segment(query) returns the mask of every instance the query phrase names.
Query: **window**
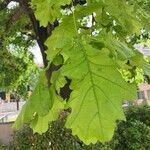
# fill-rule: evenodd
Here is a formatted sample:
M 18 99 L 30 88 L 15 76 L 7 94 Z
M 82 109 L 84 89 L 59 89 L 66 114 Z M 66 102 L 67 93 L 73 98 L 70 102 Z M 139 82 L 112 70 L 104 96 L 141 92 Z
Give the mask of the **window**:
M 148 90 L 147 93 L 148 100 L 150 100 L 150 90 Z
M 144 91 L 139 91 L 138 94 L 138 99 L 145 99 Z

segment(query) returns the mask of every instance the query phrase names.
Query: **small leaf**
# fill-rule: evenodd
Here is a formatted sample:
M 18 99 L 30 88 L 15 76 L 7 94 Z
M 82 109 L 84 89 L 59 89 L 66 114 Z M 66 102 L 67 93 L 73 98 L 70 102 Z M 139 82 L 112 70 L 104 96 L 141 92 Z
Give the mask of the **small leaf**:
M 52 23 L 61 16 L 61 11 L 60 13 L 61 7 L 62 6 L 68 4 L 72 3 L 71 2 L 71 0 L 45 0 L 46 1 L 42 0 L 32 0 L 32 4 L 34 8 L 35 6 L 35 13 L 37 20 L 41 21 L 40 22 L 40 25 L 45 27 L 49 24 L 47 23 L 50 22 Z
M 46 116 L 40 117 L 42 116 L 37 116 L 32 122 L 31 126 L 34 132 L 39 132 L 37 133 L 41 134 L 47 131 L 48 129 L 49 122 L 51 122 L 57 120 L 59 116 L 60 111 L 65 108 L 64 107 L 65 102 L 61 100 L 61 98 L 57 96 L 55 96 L 54 100 L 54 104 L 52 108 Z
M 118 59 L 122 60 L 126 60 L 134 56 L 135 54 L 134 55 L 134 50 L 128 47 L 128 45 L 124 42 L 120 41 L 113 35 L 111 34 L 113 33 L 107 33 L 106 31 L 102 31 L 99 36 L 92 38 L 92 40 L 90 44 L 94 47 L 98 47 L 99 44 L 99 48 L 100 50 L 100 45 L 101 46 L 104 46 L 102 47 L 101 48 L 105 47 L 106 48 L 110 51 L 113 55 L 114 56 Z M 103 42 L 103 45 L 102 44 Z
M 30 98 L 23 107 L 22 110 L 17 119 L 14 126 L 17 128 L 21 127 L 24 123 L 26 123 L 30 122 L 33 118 L 35 114 L 38 114 L 39 116 L 43 116 L 47 114 L 48 114 L 49 110 L 52 108 L 54 99 L 53 100 L 54 95 L 54 91 L 53 89 L 48 87 L 47 79 L 46 78 L 45 71 L 43 71 L 40 76 L 39 81 Z
M 52 76 L 51 81 L 55 89 L 58 93 L 60 92 L 60 88 L 64 87 L 65 83 L 66 85 L 66 80 L 64 76 L 63 77 L 59 69 L 58 71 L 57 71 L 53 72 Z
M 76 34 L 76 32 L 74 28 L 70 28 L 70 25 L 71 27 L 73 23 L 73 19 L 72 16 L 65 16 L 59 26 L 57 27 L 56 28 L 53 32 L 52 36 L 50 36 L 47 40 L 45 44 L 47 45 L 48 49 L 47 54 L 48 60 L 53 61 L 53 60 L 57 54 L 58 55 L 63 49 L 69 49 L 73 44 L 73 39 Z

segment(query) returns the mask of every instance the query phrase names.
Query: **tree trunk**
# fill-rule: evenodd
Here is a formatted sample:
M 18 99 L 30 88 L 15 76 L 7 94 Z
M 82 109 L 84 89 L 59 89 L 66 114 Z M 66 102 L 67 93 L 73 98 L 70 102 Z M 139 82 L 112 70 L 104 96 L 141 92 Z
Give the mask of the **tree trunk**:
M 17 108 L 17 112 L 19 109 L 19 98 L 17 98 L 16 100 Z

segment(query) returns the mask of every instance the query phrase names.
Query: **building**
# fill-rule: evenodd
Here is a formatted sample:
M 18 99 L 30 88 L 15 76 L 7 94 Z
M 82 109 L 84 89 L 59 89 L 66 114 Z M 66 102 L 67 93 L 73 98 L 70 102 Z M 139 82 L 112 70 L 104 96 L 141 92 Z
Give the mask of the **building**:
M 144 83 L 143 83 L 139 85 L 138 90 L 138 98 L 135 102 L 135 104 L 140 105 L 138 104 L 146 103 L 150 105 L 150 84 Z

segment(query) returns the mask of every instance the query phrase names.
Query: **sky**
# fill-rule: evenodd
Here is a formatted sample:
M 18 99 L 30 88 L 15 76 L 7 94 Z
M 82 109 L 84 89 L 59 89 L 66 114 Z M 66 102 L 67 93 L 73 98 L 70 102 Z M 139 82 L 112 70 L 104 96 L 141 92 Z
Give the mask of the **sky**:
M 7 8 L 11 9 L 17 5 L 19 4 L 17 3 L 12 1 L 12 2 L 9 3 L 7 7 Z
M 31 46 L 29 50 L 34 56 L 34 62 L 39 66 L 43 66 L 43 61 L 42 57 L 39 46 L 36 44 L 36 45 L 32 47 Z
M 138 44 L 135 44 L 135 48 L 137 48 L 140 52 L 146 56 L 150 56 L 150 40 L 147 40 L 147 42 Z

